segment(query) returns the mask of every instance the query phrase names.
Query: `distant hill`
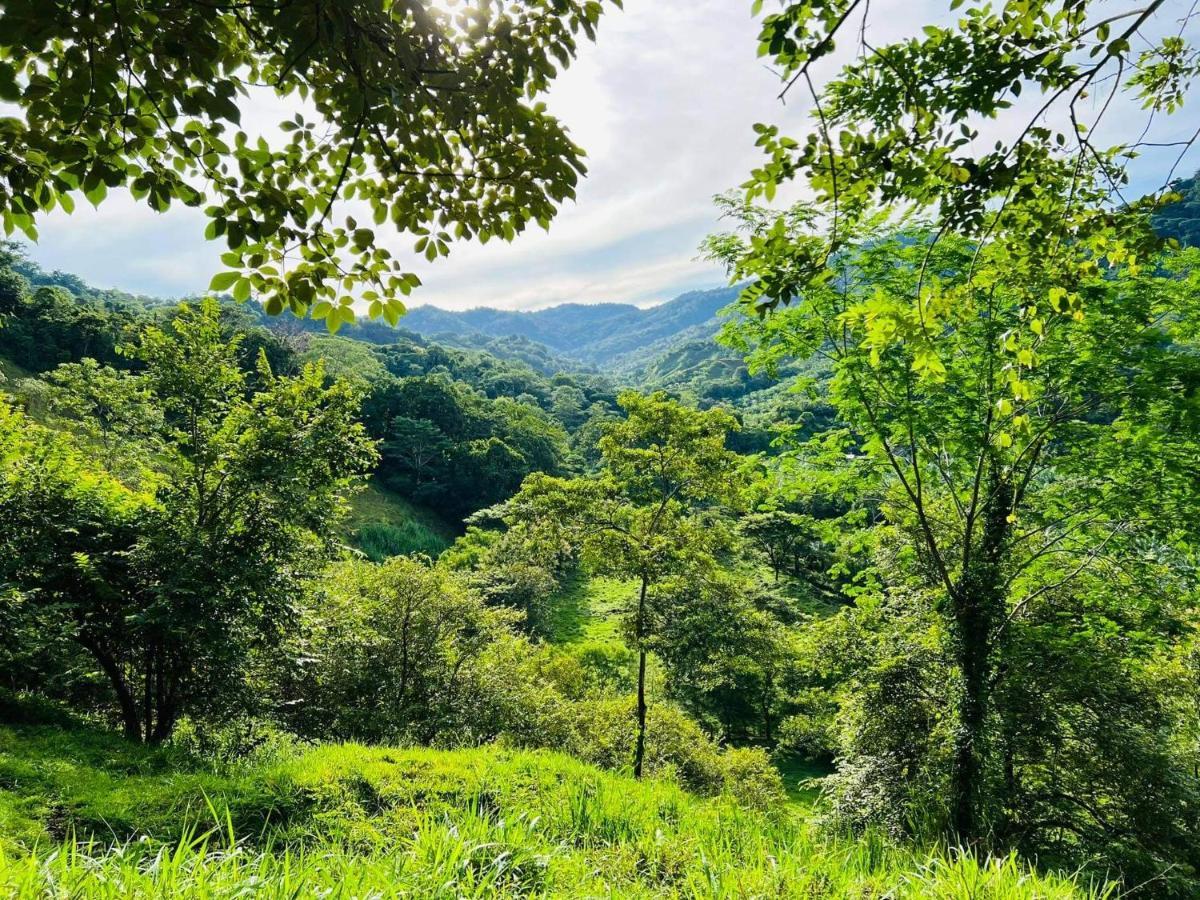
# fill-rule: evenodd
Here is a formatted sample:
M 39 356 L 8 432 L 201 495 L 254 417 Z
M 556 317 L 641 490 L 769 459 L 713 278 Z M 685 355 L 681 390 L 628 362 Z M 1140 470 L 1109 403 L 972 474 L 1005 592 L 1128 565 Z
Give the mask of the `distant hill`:
M 510 337 L 524 338 L 544 345 L 556 354 L 604 369 L 626 367 L 629 354 L 643 354 L 652 346 L 659 350 L 685 335 L 693 340 L 711 336 L 718 328 L 717 312 L 736 300 L 740 288 L 727 287 L 711 290 L 689 292 L 657 306 L 642 308 L 627 304 L 565 304 L 531 312 L 518 312 L 488 308 L 454 311 L 428 306 L 412 308 L 401 322 L 405 329 L 431 337 L 468 339 Z
M 1200 246 L 1200 171 L 1189 178 L 1178 180 L 1172 184 L 1172 190 L 1181 196 L 1179 200 L 1162 208 L 1152 216 L 1152 223 L 1161 237 L 1177 239 L 1184 247 L 1193 247 Z

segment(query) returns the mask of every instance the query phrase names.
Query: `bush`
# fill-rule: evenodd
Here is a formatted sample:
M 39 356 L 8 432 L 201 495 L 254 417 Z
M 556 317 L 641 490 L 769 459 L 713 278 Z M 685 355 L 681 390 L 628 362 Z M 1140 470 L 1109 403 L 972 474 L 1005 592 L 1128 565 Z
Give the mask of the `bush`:
M 436 740 L 457 742 L 453 733 L 474 725 L 463 713 L 479 680 L 480 658 L 496 640 L 510 634 L 515 614 L 490 607 L 455 574 L 416 558 L 395 557 L 379 565 L 352 560 L 333 567 L 309 601 L 290 655 L 300 663 L 277 674 L 279 707 L 285 722 L 304 737 L 431 743 Z
M 201 722 L 191 719 L 183 719 L 174 731 L 170 745 L 188 756 L 226 765 L 233 764 L 261 764 L 285 759 L 311 747 L 311 744 L 269 722 L 248 716 L 218 723 Z
M 782 780 L 778 771 L 772 763 L 768 754 L 761 748 L 728 748 L 720 755 L 723 783 L 723 792 L 731 796 L 738 804 L 749 808 L 765 810 L 776 808 L 785 798 Z
M 659 703 L 652 705 L 648 711 L 645 771 L 652 776 L 673 779 L 689 790 L 706 795 L 728 794 L 740 804 L 763 809 L 783 798 L 782 781 L 765 752 L 757 749 L 721 750 L 694 721 L 676 708 Z M 570 749 L 573 755 L 607 769 L 623 771 L 631 766 L 636 729 L 633 702 L 626 699 L 587 700 L 576 704 L 576 742 Z

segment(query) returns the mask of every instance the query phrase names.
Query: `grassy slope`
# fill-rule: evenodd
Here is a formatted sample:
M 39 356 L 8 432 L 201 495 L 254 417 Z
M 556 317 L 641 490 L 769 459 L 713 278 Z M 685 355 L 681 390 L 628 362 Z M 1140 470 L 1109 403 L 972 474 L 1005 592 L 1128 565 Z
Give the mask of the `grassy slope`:
M 265 762 L 215 769 L 183 756 L 129 745 L 115 735 L 69 721 L 0 725 L 0 896 L 140 897 L 312 896 L 328 889 L 331 896 L 793 897 L 828 898 L 1065 898 L 1085 895 L 1063 880 L 1031 876 L 1011 861 L 991 863 L 890 849 L 878 840 L 839 841 L 822 838 L 810 824 L 785 812 L 769 815 L 740 810 L 731 800 L 700 801 L 668 783 L 631 781 L 554 754 L 484 749 L 447 751 L 326 746 Z M 229 813 L 207 837 L 193 827 L 215 821 L 209 805 Z M 94 836 L 99 843 L 77 849 L 70 836 Z
M 376 479 L 371 479 L 365 488 L 351 499 L 351 508 L 346 524 L 347 537 L 354 546 L 376 561 L 391 555 L 420 552 L 435 556 L 451 544 L 456 536 L 455 529 L 430 509 L 413 504 L 385 487 Z
M 636 595 L 636 582 L 606 578 L 589 578 L 577 575 L 566 582 L 551 603 L 550 638 L 554 643 L 565 644 L 590 643 L 625 646 L 620 631 L 619 616 Z
M 4 379 L 15 380 L 24 378 L 33 377 L 31 373 L 10 360 L 7 357 L 0 355 L 0 384 Z

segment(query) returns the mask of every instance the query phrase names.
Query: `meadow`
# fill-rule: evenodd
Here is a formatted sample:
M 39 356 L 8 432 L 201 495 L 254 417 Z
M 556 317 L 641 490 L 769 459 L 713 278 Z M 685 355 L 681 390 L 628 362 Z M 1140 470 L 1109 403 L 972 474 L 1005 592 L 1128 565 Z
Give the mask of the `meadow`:
M 667 780 L 634 781 L 554 753 L 492 747 L 452 750 L 371 747 L 354 744 L 268 747 L 229 763 L 202 762 L 182 750 L 144 748 L 43 706 L 8 703 L 0 739 L 0 895 L 18 897 L 127 898 L 178 897 L 646 897 L 944 898 L 948 900 L 1049 900 L 1114 897 L 1114 891 L 1065 876 L 1035 874 L 1014 858 L 983 859 L 964 853 L 896 847 L 877 834 L 842 839 L 820 831 L 805 803 L 764 812 L 743 808 L 735 796 L 698 799 Z

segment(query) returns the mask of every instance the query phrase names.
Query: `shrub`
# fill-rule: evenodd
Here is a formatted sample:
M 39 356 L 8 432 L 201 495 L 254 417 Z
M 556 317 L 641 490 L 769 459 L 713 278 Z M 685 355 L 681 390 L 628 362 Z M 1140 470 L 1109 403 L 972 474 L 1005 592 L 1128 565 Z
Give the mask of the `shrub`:
M 279 674 L 280 711 L 288 725 L 304 736 L 319 738 L 432 742 L 463 726 L 462 709 L 479 675 L 480 658 L 493 642 L 509 633 L 514 614 L 490 607 L 456 575 L 416 558 L 395 557 L 380 565 L 349 560 L 330 569 L 305 611 L 292 655 L 302 663 Z
M 696 723 L 679 710 L 663 703 L 657 703 L 649 707 L 645 768 L 649 775 L 676 780 L 687 789 L 706 795 L 728 794 L 740 804 L 764 809 L 783 798 L 782 782 L 766 753 L 758 749 L 721 750 Z M 604 768 L 621 771 L 631 767 L 635 733 L 634 703 L 627 699 L 586 700 L 575 705 L 576 742 L 570 749 L 573 755 Z
M 733 797 L 738 804 L 749 808 L 766 810 L 778 807 L 785 797 L 782 781 L 779 772 L 771 762 L 769 755 L 762 748 L 728 748 L 720 755 L 723 783 L 723 792 Z

